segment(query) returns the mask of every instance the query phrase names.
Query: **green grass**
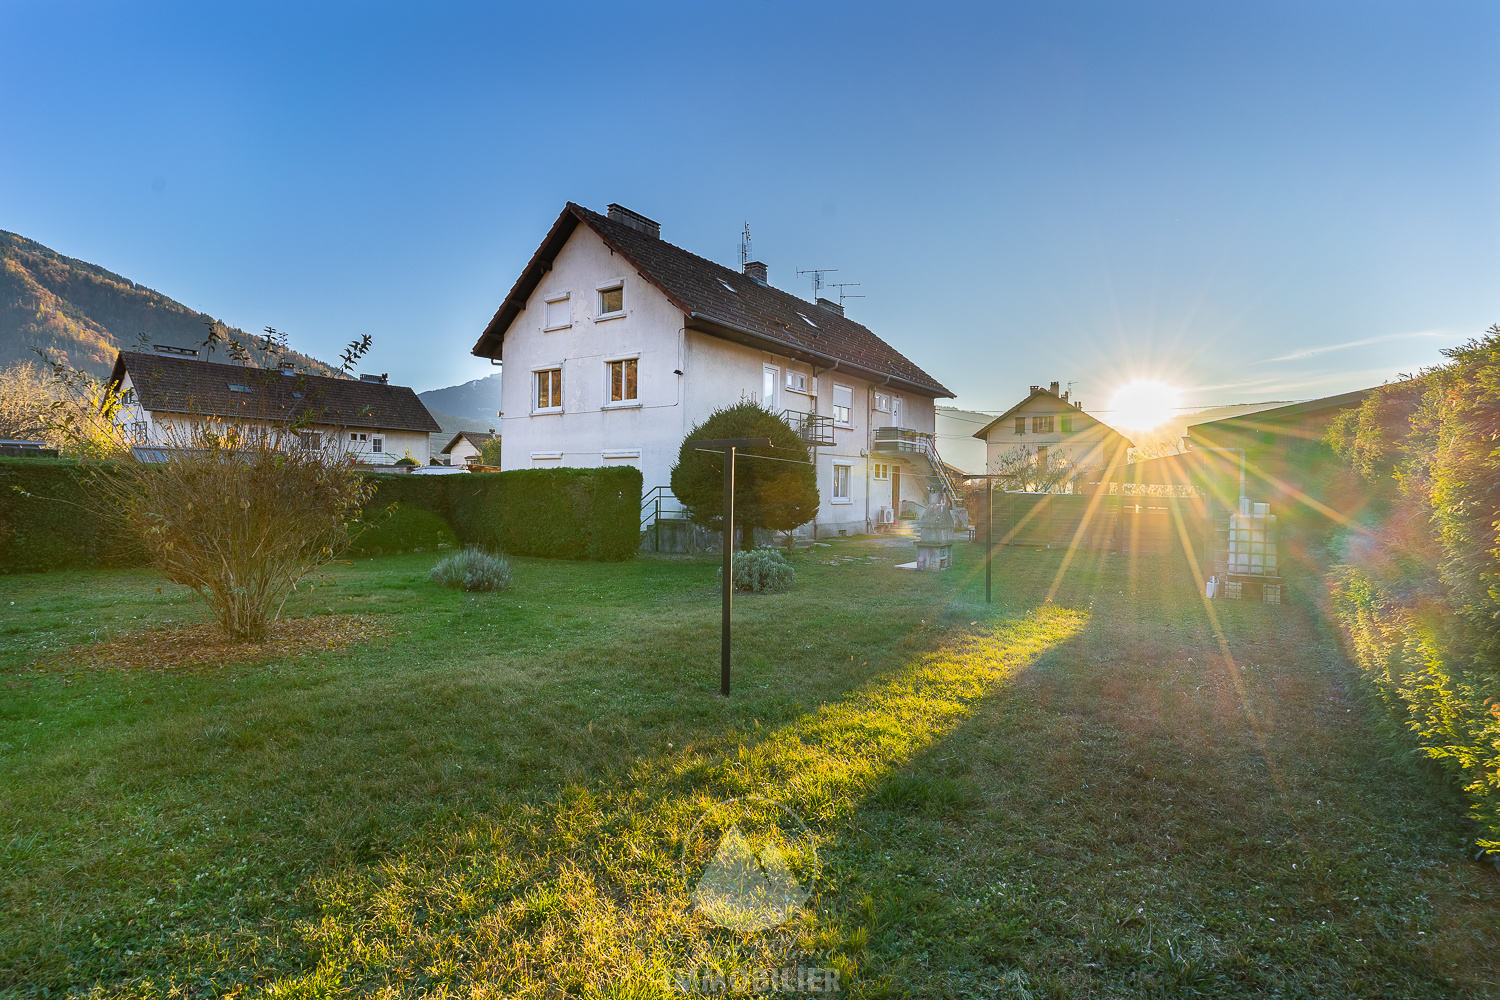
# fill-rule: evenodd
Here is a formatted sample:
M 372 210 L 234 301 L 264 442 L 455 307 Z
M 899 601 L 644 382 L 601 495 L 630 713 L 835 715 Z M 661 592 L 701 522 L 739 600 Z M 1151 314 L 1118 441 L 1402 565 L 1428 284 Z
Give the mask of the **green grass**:
M 1190 575 L 1169 560 L 1083 556 L 1066 565 L 1059 553 L 1004 549 L 996 564 L 996 604 L 987 606 L 976 547 L 959 545 L 957 570 L 940 575 L 896 571 L 912 549 L 848 540 L 799 563 L 792 593 L 738 597 L 734 698 L 718 699 L 718 607 L 712 559 L 593 564 L 514 558 L 511 590 L 471 596 L 426 581 L 435 553 L 356 561 L 289 605 L 289 613 L 389 615 L 392 634 L 355 649 L 181 674 L 30 670 L 49 651 L 203 614 L 149 572 L 76 572 L 0 578 L 0 994 L 661 997 L 664 972 L 700 963 L 728 969 L 785 965 L 789 948 L 841 969 L 850 995 L 1475 997 L 1495 994 L 1499 876 L 1465 860 L 1461 807 L 1370 704 L 1311 606 L 1215 603 L 1211 620 Z M 690 910 L 683 840 L 711 802 L 750 793 L 786 802 L 816 835 L 822 873 L 804 919 L 786 932 L 744 939 L 706 927 Z

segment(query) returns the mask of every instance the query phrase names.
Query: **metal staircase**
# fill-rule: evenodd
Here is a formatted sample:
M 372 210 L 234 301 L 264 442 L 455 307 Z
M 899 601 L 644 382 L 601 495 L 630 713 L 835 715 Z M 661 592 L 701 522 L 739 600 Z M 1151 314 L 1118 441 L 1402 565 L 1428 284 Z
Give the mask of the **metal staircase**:
M 916 464 L 926 463 L 927 468 L 926 477 L 932 490 L 940 492 L 950 505 L 956 507 L 961 503 L 957 489 L 937 452 L 932 434 L 899 427 L 881 427 L 874 430 L 874 451 L 884 454 L 898 454 L 910 460 L 917 460 Z

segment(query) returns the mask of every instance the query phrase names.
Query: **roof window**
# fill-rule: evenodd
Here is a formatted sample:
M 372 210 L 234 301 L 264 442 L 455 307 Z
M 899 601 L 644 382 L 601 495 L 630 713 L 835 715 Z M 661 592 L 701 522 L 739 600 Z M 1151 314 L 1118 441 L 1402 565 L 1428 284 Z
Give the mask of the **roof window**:
M 722 279 L 718 279 L 720 284 L 732 293 L 737 293 L 736 289 L 726 281 Z
M 804 315 L 799 312 L 797 315 L 805 322 L 810 326 L 816 329 L 818 328 L 817 324 Z
M 252 391 L 249 386 L 238 384 L 229 384 L 228 387 L 231 392 L 248 393 Z

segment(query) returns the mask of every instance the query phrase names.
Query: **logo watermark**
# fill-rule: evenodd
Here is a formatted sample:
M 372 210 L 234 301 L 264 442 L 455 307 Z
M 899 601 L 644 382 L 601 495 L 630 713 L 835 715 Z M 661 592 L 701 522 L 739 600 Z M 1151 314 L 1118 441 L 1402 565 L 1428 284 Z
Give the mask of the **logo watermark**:
M 719 927 L 746 935 L 773 930 L 792 922 L 809 898 L 820 872 L 815 840 L 803 819 L 782 804 L 760 796 L 745 796 L 716 802 L 699 819 L 684 842 L 682 861 L 686 881 L 693 885 L 692 908 Z M 760 993 L 775 992 L 813 993 L 842 992 L 840 970 L 829 963 L 829 955 L 795 950 L 796 935 L 782 933 L 778 941 L 764 940 L 765 945 L 781 944 L 762 956 L 761 963 L 726 967 L 703 960 L 666 972 L 664 986 L 670 991 L 686 994 Z

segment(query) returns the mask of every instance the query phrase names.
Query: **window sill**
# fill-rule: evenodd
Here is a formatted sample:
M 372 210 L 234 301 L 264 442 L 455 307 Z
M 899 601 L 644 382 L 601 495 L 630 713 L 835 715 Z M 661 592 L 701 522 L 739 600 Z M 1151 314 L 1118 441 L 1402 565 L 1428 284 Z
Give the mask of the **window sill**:
M 566 329 L 570 329 L 572 325 L 571 323 L 551 326 L 543 326 L 543 332 L 553 332 Z
M 628 314 L 624 311 L 620 311 L 601 315 L 595 318 L 596 323 L 606 322 L 612 320 L 623 318 Z
M 557 415 L 561 414 L 565 411 L 560 407 L 555 408 L 538 409 L 531 412 L 530 416 Z
M 829 502 L 833 505 L 849 505 L 853 503 L 852 498 L 832 498 Z
M 601 405 L 601 409 L 606 410 L 616 410 L 641 408 L 643 404 L 640 400 L 630 400 L 628 401 L 608 402 Z

